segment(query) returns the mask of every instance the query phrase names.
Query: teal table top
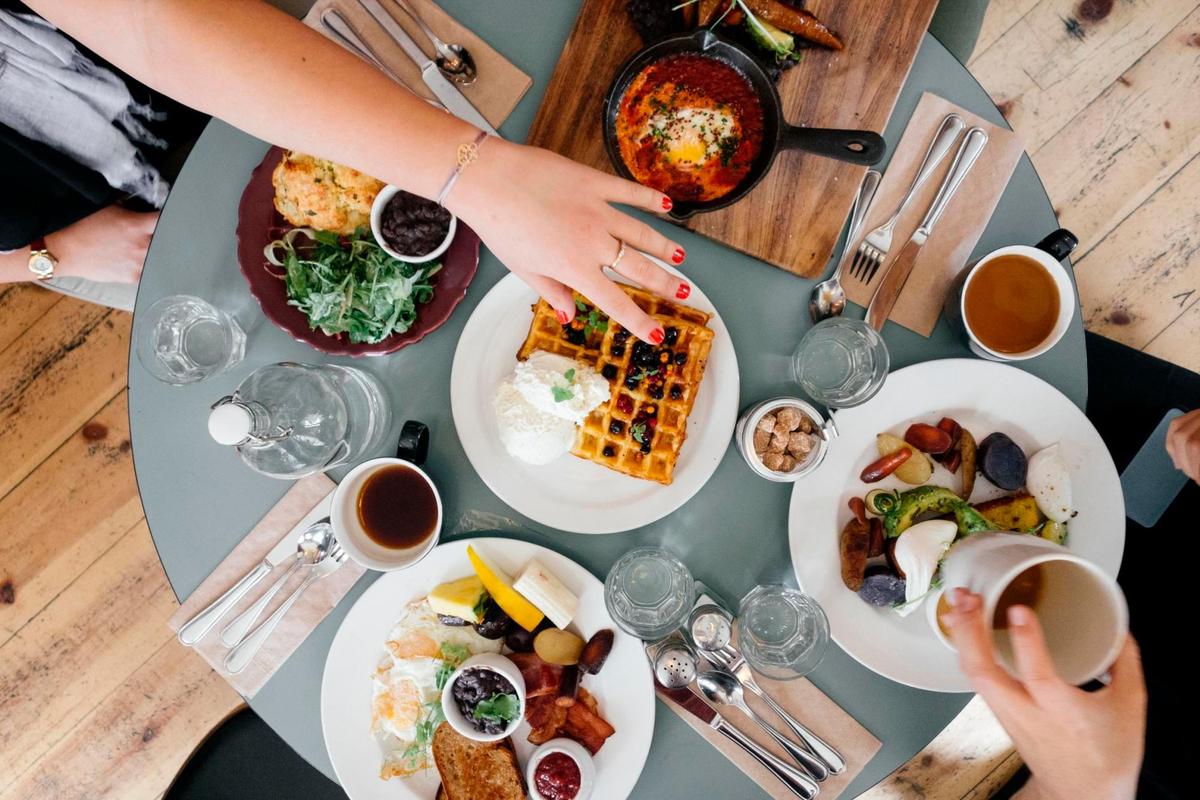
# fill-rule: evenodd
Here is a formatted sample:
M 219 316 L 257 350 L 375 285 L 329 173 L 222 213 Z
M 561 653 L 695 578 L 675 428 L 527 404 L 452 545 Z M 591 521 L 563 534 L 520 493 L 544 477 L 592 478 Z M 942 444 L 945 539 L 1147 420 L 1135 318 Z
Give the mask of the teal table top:
M 147 518 L 167 575 L 179 597 L 186 597 L 291 485 L 260 476 L 243 467 L 234 451 L 214 444 L 206 431 L 207 405 L 230 391 L 256 367 L 282 360 L 339 362 L 290 339 L 262 317 L 237 268 L 234 232 L 241 189 L 269 145 L 220 122 L 212 122 L 195 148 L 170 197 L 150 250 L 137 304 L 138 310 L 171 293 L 204 296 L 247 322 L 246 360 L 231 372 L 182 389 L 158 383 L 132 357 L 129 371 L 131 428 L 136 471 Z M 654 524 L 622 534 L 588 536 L 552 530 L 524 518 L 497 499 L 475 474 L 460 445 L 450 413 L 449 372 L 454 348 L 470 311 L 507 270 L 486 249 L 466 299 L 445 326 L 419 344 L 385 358 L 350 361 L 382 378 L 390 390 L 396 421 L 419 418 L 432 428 L 432 447 L 426 467 L 444 493 L 448 540 L 488 529 L 553 547 L 602 577 L 619 554 L 637 545 L 665 544 L 681 554 L 696 576 L 728 598 L 737 598 L 758 582 L 795 582 L 787 551 L 788 486 L 754 477 L 731 445 L 713 478 L 689 503 Z M 741 367 L 741 407 L 771 395 L 797 392 L 785 366 L 787 357 L 808 325 L 806 306 L 811 283 L 686 231 L 673 231 L 690 256 L 684 269 L 717 305 L 731 334 Z M 970 698 L 911 689 L 876 676 L 834 645 L 810 679 L 882 741 L 882 748 L 851 785 L 846 796 L 859 794 L 909 759 L 937 735 Z M 500 130 L 507 138 L 523 141 L 574 19 L 577 3 L 509 0 L 502 15 L 492 5 L 462 0 L 441 0 L 441 5 L 533 77 L 534 86 Z M 315 766 L 333 778 L 320 727 L 319 690 L 326 653 L 340 620 L 374 576 L 368 573 L 249 703 L 282 737 Z M 634 797 L 765 797 L 752 781 L 714 753 L 674 715 L 660 705 L 652 749 Z M 933 91 L 999 124 L 1003 118 L 969 73 L 932 37 L 926 36 L 884 136 L 894 145 L 923 91 Z M 1056 227 L 1054 212 L 1028 158 L 1023 158 L 977 248 L 977 254 L 1010 243 L 1032 243 Z M 1086 400 L 1086 353 L 1078 313 L 1069 332 L 1052 352 L 1020 365 L 1050 382 L 1083 408 Z M 883 330 L 895 368 L 926 360 L 970 355 L 942 321 L 928 340 L 890 323 Z M 861 317 L 863 309 L 851 306 L 847 315 Z

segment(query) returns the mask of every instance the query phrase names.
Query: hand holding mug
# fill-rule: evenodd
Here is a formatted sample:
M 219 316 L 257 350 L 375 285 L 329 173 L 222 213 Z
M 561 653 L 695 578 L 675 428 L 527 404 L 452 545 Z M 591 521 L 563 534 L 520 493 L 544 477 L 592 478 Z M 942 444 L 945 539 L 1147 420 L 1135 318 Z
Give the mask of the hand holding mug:
M 1026 606 L 1012 606 L 1008 611 L 1008 623 L 1018 674 L 1014 677 L 997 662 L 980 596 L 959 588 L 951 593 L 952 610 L 944 618 L 958 652 L 962 670 L 1005 728 L 1033 775 L 1020 797 L 1133 799 L 1143 756 L 1147 698 L 1138 646 L 1128 636 L 1110 671 L 1111 683 L 1097 692 L 1086 692 L 1061 680 L 1057 675 L 1037 616 Z

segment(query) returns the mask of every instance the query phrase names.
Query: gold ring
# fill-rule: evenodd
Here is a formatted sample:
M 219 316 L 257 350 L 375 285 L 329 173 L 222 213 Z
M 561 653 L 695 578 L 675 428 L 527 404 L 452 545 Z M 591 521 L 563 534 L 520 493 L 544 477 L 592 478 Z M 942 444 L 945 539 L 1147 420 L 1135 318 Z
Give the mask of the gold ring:
M 616 257 L 611 263 L 606 266 L 611 269 L 616 270 L 618 265 L 625 254 L 626 250 L 626 244 L 623 240 L 619 240 L 619 248 Z

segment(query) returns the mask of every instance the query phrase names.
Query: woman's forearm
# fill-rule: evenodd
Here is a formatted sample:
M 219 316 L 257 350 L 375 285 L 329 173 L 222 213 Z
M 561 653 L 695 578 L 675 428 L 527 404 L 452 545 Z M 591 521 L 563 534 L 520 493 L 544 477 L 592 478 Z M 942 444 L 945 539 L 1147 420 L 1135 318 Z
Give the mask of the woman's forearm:
M 458 145 L 472 139 L 474 128 L 425 102 L 365 62 L 288 15 L 259 0 L 25 0 L 31 8 L 130 75 L 161 92 L 272 143 L 346 164 L 426 197 L 435 197 L 454 165 Z

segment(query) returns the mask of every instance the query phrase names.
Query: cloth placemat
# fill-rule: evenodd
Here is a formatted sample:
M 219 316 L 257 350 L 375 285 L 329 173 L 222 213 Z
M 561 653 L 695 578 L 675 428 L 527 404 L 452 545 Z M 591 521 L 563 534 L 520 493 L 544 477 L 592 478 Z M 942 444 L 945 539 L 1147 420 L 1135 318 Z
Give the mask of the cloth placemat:
M 792 715 L 842 754 L 847 764 L 844 773 L 830 776 L 820 784 L 822 800 L 836 799 L 881 748 L 881 742 L 807 679 L 776 681 L 755 673 L 759 686 Z M 769 771 L 727 738 L 680 707 L 668 697 L 660 694 L 661 701 L 691 728 L 776 800 L 795 800 L 795 795 Z M 790 757 L 772 740 L 737 709 L 716 708 L 725 720 L 786 763 L 794 764 Z M 746 702 L 767 722 L 794 739 L 785 725 L 761 699 L 747 691 L 745 695 Z M 692 693 L 700 695 L 691 686 Z
M 237 674 L 229 674 L 222 664 L 229 650 L 220 641 L 220 630 L 262 595 L 287 568 L 287 564 L 279 565 L 264 577 L 193 648 L 245 698 L 250 699 L 348 592 L 366 570 L 352 560 L 347 560 L 339 569 L 312 584 L 283 618 L 250 664 Z M 176 634 L 186 622 L 209 605 L 258 564 L 278 541 L 297 529 L 302 529 L 328 515 L 335 483 L 322 473 L 299 480 L 184 602 L 167 623 Z M 259 618 L 262 622 L 283 602 L 305 577 L 303 567 L 291 577 Z
M 944 118 L 952 112 L 961 115 L 968 129 L 978 125 L 988 133 L 988 144 L 951 201 L 923 249 L 888 319 L 928 338 L 936 325 L 951 283 L 964 267 L 988 223 L 1025 147 L 1018 136 L 1008 129 L 990 122 L 928 91 L 922 97 L 885 172 L 860 237 L 847 245 L 856 248 L 867 233 L 888 219 L 900 203 Z M 890 257 L 894 258 L 924 217 L 950 167 L 963 134 L 938 169 L 920 189 L 894 230 Z M 891 260 L 887 258 L 869 285 L 847 275 L 842 283 L 849 299 L 860 306 L 867 306 Z
M 444 11 L 431 0 L 405 0 L 442 41 L 463 45 L 470 52 L 476 64 L 478 77 L 471 85 L 455 85 L 480 113 L 495 127 L 499 128 L 532 84 L 532 79 L 479 37 Z M 437 100 L 422 80 L 420 70 L 391 37 L 356 0 L 318 0 L 302 21 L 336 42 L 341 43 L 321 23 L 320 16 L 327 8 L 335 8 L 374 50 L 385 64 L 401 77 L 410 90 L 430 100 Z M 425 33 L 391 0 L 379 0 L 400 26 L 406 30 L 422 50 L 432 58 L 436 54 Z

